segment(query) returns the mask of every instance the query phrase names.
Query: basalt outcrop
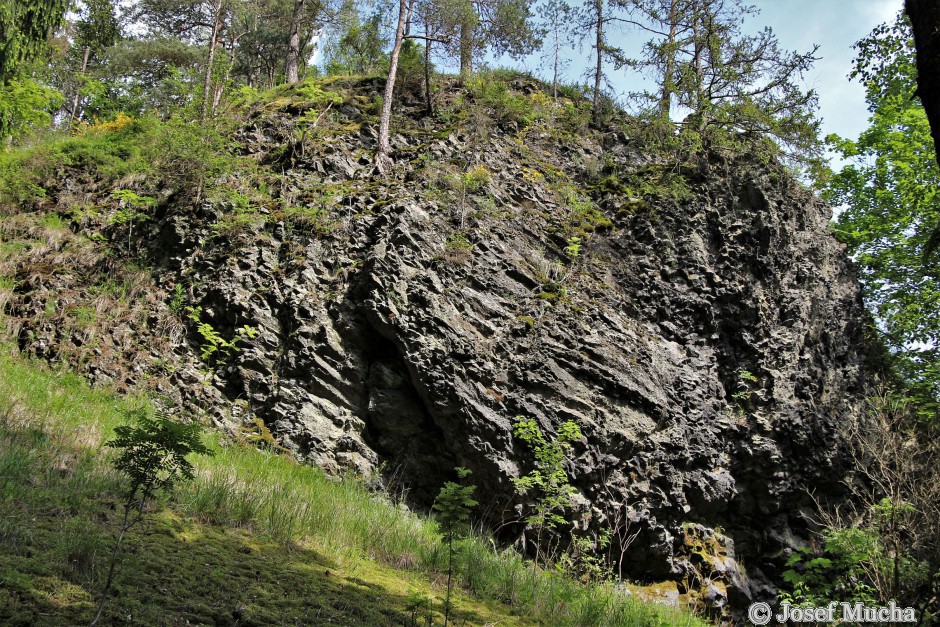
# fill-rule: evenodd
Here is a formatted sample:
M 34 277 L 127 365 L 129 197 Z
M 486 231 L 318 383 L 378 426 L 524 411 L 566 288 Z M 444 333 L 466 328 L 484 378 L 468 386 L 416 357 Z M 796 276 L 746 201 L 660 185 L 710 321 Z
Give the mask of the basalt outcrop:
M 845 462 L 839 433 L 841 418 L 856 409 L 874 375 L 867 321 L 852 265 L 827 228 L 831 210 L 779 167 L 748 156 L 702 155 L 677 165 L 619 131 L 558 135 L 538 124 L 411 117 L 393 141 L 397 166 L 389 177 L 378 177 L 371 162 L 374 128 L 355 99 L 333 110 L 333 131 L 297 138 L 297 110 L 258 106 L 235 137 L 239 150 L 280 175 L 281 189 L 271 194 L 283 207 L 323 207 L 305 219 L 259 206 L 256 219 L 226 226 L 226 204 L 177 195 L 162 199 L 151 222 L 139 233 L 166 301 L 152 306 L 164 310 L 175 285 L 185 285 L 186 326 L 159 358 L 176 363 L 162 392 L 214 412 L 217 421 L 233 428 L 257 418 L 296 456 L 334 472 L 385 473 L 407 489 L 410 502 L 427 506 L 456 465 L 470 468 L 489 521 L 516 520 L 521 510 L 511 479 L 531 470 L 531 450 L 512 436 L 516 417 L 534 419 L 548 435 L 568 419 L 577 423 L 585 437 L 574 446 L 567 469 L 577 493 L 569 519 L 586 534 L 613 527 L 615 566 L 626 577 L 701 586 L 713 606 L 771 594 L 786 549 L 808 532 L 812 488 L 817 498 L 842 498 Z M 198 357 L 203 344 L 196 320 L 228 339 L 247 324 L 236 349 L 209 368 Z M 673 171 L 682 176 L 683 193 L 638 192 L 620 181 Z M 20 345 L 35 352 L 62 340 L 38 322 L 24 322 Z M 30 304 L 25 287 L 7 308 L 24 319 Z M 509 525 L 502 532 L 518 537 L 522 525 Z

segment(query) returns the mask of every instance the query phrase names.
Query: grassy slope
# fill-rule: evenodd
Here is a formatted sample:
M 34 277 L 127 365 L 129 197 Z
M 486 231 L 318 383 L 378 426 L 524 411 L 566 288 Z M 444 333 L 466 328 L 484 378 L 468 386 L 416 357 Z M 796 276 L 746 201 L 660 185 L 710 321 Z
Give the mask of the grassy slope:
M 443 553 L 433 524 L 373 495 L 357 479 L 333 480 L 281 456 L 212 438 L 215 457 L 198 459 L 198 479 L 177 491 L 169 502 L 154 505 L 147 523 L 130 533 L 113 597 L 107 607 L 103 624 L 317 624 L 366 625 L 441 623 Z M 101 445 L 134 402 L 91 389 L 76 375 L 50 373 L 0 345 L 0 625 L 88 623 L 105 573 L 119 513 L 120 478 L 111 471 Z M 459 569 L 464 589 L 457 597 L 455 624 L 583 624 L 668 625 L 697 624 L 686 615 L 633 602 L 605 588 L 584 589 L 565 580 L 532 571 L 512 555 L 498 555 L 476 540 L 463 553 Z M 468 588 L 491 600 L 468 594 Z

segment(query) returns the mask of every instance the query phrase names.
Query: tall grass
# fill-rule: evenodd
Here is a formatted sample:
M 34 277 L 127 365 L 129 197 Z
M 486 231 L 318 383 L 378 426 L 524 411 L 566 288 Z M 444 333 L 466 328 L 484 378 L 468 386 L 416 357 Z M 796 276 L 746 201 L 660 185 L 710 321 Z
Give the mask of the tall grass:
M 195 458 L 196 479 L 178 488 L 172 498 L 174 507 L 211 524 L 248 528 L 286 545 L 310 548 L 339 558 L 371 558 L 401 568 L 425 573 L 437 580 L 446 567 L 446 556 L 435 520 L 408 511 L 382 494 L 373 493 L 356 477 L 335 478 L 271 452 L 228 442 L 216 434 L 209 437 L 215 456 Z M 9 502 L 45 473 L 71 472 L 76 485 L 74 501 L 48 505 L 80 512 L 83 498 L 119 490 L 119 478 L 110 472 L 100 446 L 123 421 L 129 408 L 145 402 L 139 399 L 117 399 L 106 393 L 90 389 L 76 375 L 50 373 L 15 356 L 12 350 L 0 344 L 0 426 L 20 439 L 33 440 L 28 447 L 0 441 L 0 504 Z M 586 586 L 554 573 L 537 569 L 513 551 L 496 551 L 490 539 L 480 535 L 463 542 L 454 569 L 460 586 L 478 596 L 506 603 L 536 623 L 560 625 L 697 625 L 700 621 L 680 611 L 639 602 L 609 585 Z M 78 518 L 63 536 L 58 551 L 72 567 L 76 580 L 94 580 L 101 549 L 100 543 L 81 533 L 87 524 Z M 29 533 L 12 513 L 0 516 L 0 535 L 15 543 L 17 534 Z M 14 424 L 20 415 L 29 415 L 31 424 Z M 77 453 L 80 457 L 65 464 L 59 457 Z M 71 447 L 60 446 L 57 442 L 71 442 Z

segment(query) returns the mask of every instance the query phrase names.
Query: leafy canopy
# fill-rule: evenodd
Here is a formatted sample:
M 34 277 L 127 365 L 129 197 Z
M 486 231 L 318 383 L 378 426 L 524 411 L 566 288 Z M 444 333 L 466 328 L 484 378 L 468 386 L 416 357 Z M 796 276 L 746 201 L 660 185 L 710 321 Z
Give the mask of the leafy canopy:
M 856 44 L 858 55 L 852 77 L 864 81 L 870 113 L 869 126 L 856 141 L 833 136 L 826 139 L 850 163 L 832 176 L 823 194 L 834 206 L 844 206 L 834 230 L 859 264 L 865 297 L 902 374 L 923 399 L 936 399 L 940 393 L 940 352 L 940 285 L 935 269 L 923 261 L 933 226 L 940 222 L 940 172 L 934 159 L 934 146 L 924 108 L 914 97 L 916 78 L 913 43 L 908 19 L 900 14 L 895 23 L 878 26 L 869 36 Z

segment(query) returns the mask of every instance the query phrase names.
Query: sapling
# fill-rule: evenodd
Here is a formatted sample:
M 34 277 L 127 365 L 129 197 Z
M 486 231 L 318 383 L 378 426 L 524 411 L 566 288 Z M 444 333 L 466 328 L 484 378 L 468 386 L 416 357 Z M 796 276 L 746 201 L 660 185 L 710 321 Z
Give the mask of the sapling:
M 447 481 L 435 500 L 433 507 L 438 513 L 438 520 L 448 546 L 448 559 L 447 590 L 445 604 L 445 627 L 448 623 L 451 604 L 451 598 L 455 545 L 458 540 L 466 536 L 471 510 L 479 503 L 471 497 L 477 486 L 472 485 L 466 486 L 456 482 Z M 460 467 L 455 468 L 459 480 L 465 479 L 471 474 L 470 470 Z
M 111 557 L 108 574 L 95 616 L 89 627 L 93 627 L 100 620 L 106 600 L 114 580 L 118 556 L 127 532 L 144 519 L 146 503 L 162 492 L 169 492 L 180 481 L 193 479 L 194 475 L 193 465 L 185 458 L 191 453 L 211 455 L 212 451 L 201 442 L 201 427 L 194 423 L 185 424 L 177 422 L 165 415 L 150 417 L 141 409 L 130 414 L 138 426 L 124 425 L 115 428 L 115 437 L 105 445 L 120 451 L 113 463 L 114 468 L 125 475 L 129 481 L 123 499 L 123 518 L 119 535 Z
M 533 449 L 535 467 L 529 474 L 512 480 L 519 494 L 529 496 L 533 499 L 532 507 L 534 511 L 525 520 L 528 525 L 536 529 L 536 562 L 541 554 L 546 565 L 551 555 L 551 551 L 543 551 L 543 534 L 552 534 L 558 527 L 568 523 L 563 514 L 566 508 L 570 506 L 575 489 L 570 483 L 564 464 L 573 442 L 583 437 L 578 425 L 571 420 L 561 424 L 554 439 L 547 439 L 535 420 L 518 417 L 513 429 L 513 435 Z

